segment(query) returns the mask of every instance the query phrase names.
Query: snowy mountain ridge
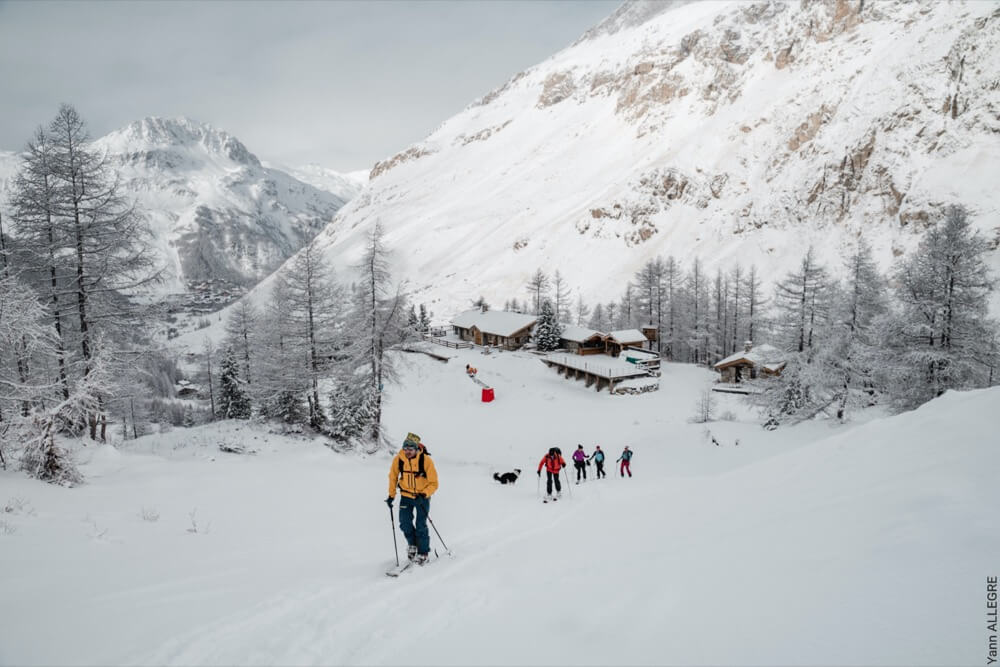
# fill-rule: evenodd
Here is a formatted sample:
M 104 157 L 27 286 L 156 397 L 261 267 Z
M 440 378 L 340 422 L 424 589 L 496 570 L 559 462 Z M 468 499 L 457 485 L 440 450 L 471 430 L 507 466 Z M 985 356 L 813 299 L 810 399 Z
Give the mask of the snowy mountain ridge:
M 632 276 L 648 258 L 671 255 L 687 262 L 699 255 L 708 271 L 755 263 L 773 280 L 798 261 L 811 243 L 834 272 L 840 268 L 839 254 L 864 233 L 884 267 L 916 245 L 920 233 L 951 203 L 963 203 L 994 246 L 1000 235 L 1000 198 L 989 174 L 1000 172 L 1000 88 L 995 77 L 1000 36 L 1000 6 L 995 2 L 871 2 L 828 0 L 805 5 L 784 2 L 636 3 L 626 5 L 567 49 L 516 76 L 445 122 L 426 139 L 375 165 L 367 191 L 347 205 L 319 237 L 337 269 L 357 263 L 365 235 L 379 219 L 397 252 L 398 274 L 408 280 L 417 300 L 440 304 L 438 312 L 457 312 L 481 294 L 494 304 L 523 294 L 527 278 L 536 268 L 559 269 L 588 301 L 616 299 Z
M 338 210 L 361 189 L 354 180 L 327 172 L 310 185 L 281 170 L 264 164 L 240 141 L 225 131 L 185 118 L 146 117 L 94 140 L 91 147 L 106 155 L 112 169 L 117 170 L 127 196 L 135 199 L 149 221 L 160 260 L 166 267 L 166 279 L 159 289 L 168 294 L 215 294 L 250 287 L 269 274 L 331 221 Z M 14 153 L 0 154 L 0 199 L 7 197 L 19 158 Z

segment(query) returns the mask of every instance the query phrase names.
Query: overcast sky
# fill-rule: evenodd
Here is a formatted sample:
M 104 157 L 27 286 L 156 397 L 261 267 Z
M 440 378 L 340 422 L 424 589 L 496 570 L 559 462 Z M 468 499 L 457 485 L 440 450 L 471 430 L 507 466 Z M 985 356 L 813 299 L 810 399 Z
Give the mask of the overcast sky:
M 620 0 L 593 0 L 305 2 L 113 2 L 0 0 L 0 150 L 20 150 L 36 125 L 49 122 L 62 101 L 76 105 L 96 137 L 145 116 L 186 116 L 230 131 L 260 158 L 295 166 L 313 162 L 342 171 L 364 169 L 426 136 L 440 123 L 515 74 L 569 45 L 618 6 Z

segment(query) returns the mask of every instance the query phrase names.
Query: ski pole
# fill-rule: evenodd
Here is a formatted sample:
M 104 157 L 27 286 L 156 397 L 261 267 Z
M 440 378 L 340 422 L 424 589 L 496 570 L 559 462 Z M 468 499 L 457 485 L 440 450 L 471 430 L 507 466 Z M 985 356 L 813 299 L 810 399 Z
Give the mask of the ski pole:
M 394 550 L 396 559 L 396 563 L 397 567 L 400 565 L 398 553 L 397 538 L 396 539 L 395 528 L 393 511 L 391 504 L 388 507 L 392 529 L 393 540 L 394 544 Z
M 537 478 L 536 485 L 536 497 L 541 497 L 540 490 L 540 474 L 538 474 L 536 480 Z
M 565 467 L 562 470 L 566 479 L 566 483 L 568 494 L 570 498 L 572 497 L 571 486 L 570 480 L 568 476 L 568 473 Z
M 427 518 L 442 545 L 445 549 L 446 553 L 450 554 L 450 550 L 444 542 L 441 536 L 429 514 L 428 514 Z

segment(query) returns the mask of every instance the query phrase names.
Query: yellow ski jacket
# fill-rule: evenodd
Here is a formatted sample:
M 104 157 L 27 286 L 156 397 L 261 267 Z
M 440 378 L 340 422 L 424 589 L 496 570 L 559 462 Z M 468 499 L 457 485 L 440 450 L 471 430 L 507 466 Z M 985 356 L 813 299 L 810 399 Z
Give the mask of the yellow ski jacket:
M 401 496 L 412 498 L 422 495 L 429 497 L 438 489 L 438 477 L 433 461 L 430 456 L 421 451 L 411 459 L 400 450 L 391 463 L 388 477 L 389 481 L 388 496 L 394 499 L 398 485 Z

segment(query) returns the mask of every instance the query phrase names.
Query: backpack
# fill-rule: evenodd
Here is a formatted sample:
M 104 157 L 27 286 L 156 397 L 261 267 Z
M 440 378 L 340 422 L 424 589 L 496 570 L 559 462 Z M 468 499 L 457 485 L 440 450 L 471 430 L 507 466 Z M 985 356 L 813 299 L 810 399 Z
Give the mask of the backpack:
M 426 477 L 424 457 L 430 454 L 422 444 L 420 446 L 420 452 L 418 458 L 418 472 L 415 473 L 416 477 Z M 404 463 L 401 457 L 398 461 L 398 467 L 400 476 L 404 473 Z

